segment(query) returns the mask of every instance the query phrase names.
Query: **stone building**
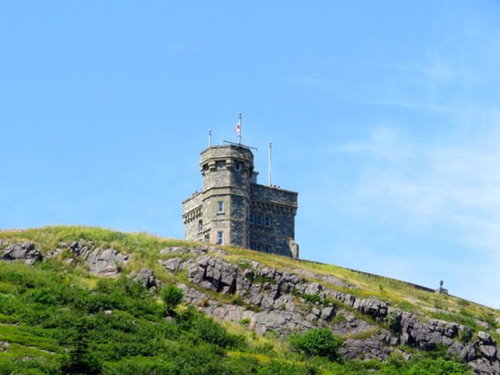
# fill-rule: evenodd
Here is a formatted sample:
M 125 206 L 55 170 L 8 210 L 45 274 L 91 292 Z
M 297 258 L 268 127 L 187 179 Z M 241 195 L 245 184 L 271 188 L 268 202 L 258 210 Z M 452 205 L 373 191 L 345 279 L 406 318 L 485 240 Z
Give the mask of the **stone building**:
M 185 236 L 187 240 L 199 241 L 244 247 L 264 252 L 290 256 L 298 258 L 299 249 L 294 239 L 294 224 L 297 207 L 297 193 L 274 186 L 261 185 L 256 182 L 258 173 L 254 171 L 254 156 L 250 148 L 239 144 L 229 144 L 220 146 L 212 146 L 201 152 L 200 166 L 203 179 L 203 187 L 201 191 L 194 194 L 183 202 L 183 219 L 185 227 Z

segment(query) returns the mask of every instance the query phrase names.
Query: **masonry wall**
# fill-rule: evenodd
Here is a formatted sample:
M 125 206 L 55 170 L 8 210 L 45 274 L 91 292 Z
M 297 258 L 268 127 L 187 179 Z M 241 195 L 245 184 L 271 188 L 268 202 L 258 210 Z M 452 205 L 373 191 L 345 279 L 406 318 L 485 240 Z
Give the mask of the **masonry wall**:
M 251 248 L 261 251 L 291 256 L 290 240 L 294 238 L 294 220 L 297 208 L 297 193 L 275 187 L 271 187 L 257 184 L 256 179 L 257 174 L 254 170 L 252 152 L 248 148 L 236 145 L 227 145 L 208 148 L 201 153 L 200 164 L 200 169 L 203 176 L 203 191 L 195 194 L 183 203 L 183 216 L 185 227 L 186 239 L 216 243 L 220 240 L 219 231 L 223 234 L 223 244 Z M 223 202 L 224 208 L 223 212 L 219 212 L 218 207 L 219 202 Z
M 185 233 L 185 239 L 193 241 L 203 241 L 203 220 L 202 197 L 202 193 L 196 193 L 187 199 L 183 203 L 183 218 Z M 199 221 L 202 220 L 202 227 L 200 232 Z
M 256 250 L 290 256 L 292 255 L 289 243 L 291 239 L 295 238 L 294 224 L 297 207 L 297 193 L 273 187 L 255 184 L 251 184 L 251 201 L 249 219 L 249 241 L 250 247 Z

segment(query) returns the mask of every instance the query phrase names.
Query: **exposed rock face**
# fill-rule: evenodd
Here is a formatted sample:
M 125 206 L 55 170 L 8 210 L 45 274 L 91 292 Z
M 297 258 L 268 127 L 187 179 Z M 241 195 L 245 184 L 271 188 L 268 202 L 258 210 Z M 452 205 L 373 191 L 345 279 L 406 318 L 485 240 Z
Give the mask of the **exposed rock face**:
M 195 248 L 175 247 L 167 247 L 159 251 L 160 255 L 174 255 L 178 256 L 183 255 L 200 255 L 210 253 L 220 255 L 228 255 L 226 251 L 219 249 L 214 246 L 206 246 L 202 247 Z
M 273 331 L 281 336 L 319 326 L 326 326 L 331 328 L 333 332 L 353 336 L 358 335 L 370 337 L 359 339 L 353 338 L 345 341 L 342 351 L 346 358 L 359 358 L 363 359 L 376 358 L 385 360 L 398 344 L 412 346 L 422 350 L 433 350 L 442 345 L 447 348 L 449 353 L 470 364 L 476 374 L 500 374 L 500 364 L 496 344 L 489 334 L 480 332 L 476 341 L 462 344 L 458 339 L 460 333 L 470 329 L 461 325 L 438 320 L 425 321 L 410 313 L 391 308 L 387 303 L 373 298 L 362 299 L 350 294 L 328 289 L 315 282 L 309 282 L 299 275 L 278 270 L 252 261 L 243 268 L 220 259 L 205 255 L 192 262 L 189 267 L 188 280 L 204 289 L 211 290 L 224 294 L 234 295 L 236 299 L 233 304 L 223 304 L 210 299 L 209 295 L 193 288 L 183 285 L 186 301 L 195 304 L 201 309 L 219 319 L 235 322 L 248 321 L 248 327 L 262 333 Z M 350 308 L 390 327 L 392 332 L 358 319 L 346 309 Z M 344 314 L 344 319 L 334 319 L 340 313 Z
M 3 260 L 18 261 L 24 261 L 25 264 L 32 265 L 43 260 L 43 256 L 34 243 L 30 242 L 20 242 L 18 243 L 14 243 L 7 245 L 1 257 Z
M 380 332 L 370 338 L 364 340 L 356 339 L 347 339 L 340 351 L 344 359 L 377 359 L 384 360 L 388 358 L 392 351 L 393 350 L 384 344 L 384 334 Z
M 169 247 L 161 250 L 159 263 L 168 271 L 175 272 L 187 269 L 189 285 L 180 285 L 184 292 L 184 300 L 218 319 L 245 325 L 259 333 L 273 332 L 280 337 L 316 327 L 328 327 L 333 332 L 346 338 L 341 350 L 346 359 L 387 359 L 392 352 L 400 352 L 408 359 L 412 354 L 402 353 L 397 346 L 405 345 L 424 350 L 433 350 L 439 347 L 447 348 L 448 353 L 470 365 L 476 375 L 500 375 L 499 351 L 497 344 L 489 334 L 481 331 L 474 336 L 469 328 L 459 324 L 436 320 L 426 320 L 420 316 L 393 308 L 387 303 L 374 298 L 359 298 L 352 294 L 335 290 L 328 287 L 354 288 L 341 279 L 331 276 L 318 275 L 313 272 L 299 269 L 293 272 L 282 271 L 248 259 L 237 266 L 218 257 L 228 255 L 224 250 L 209 246 L 192 249 L 177 247 Z M 90 272 L 104 276 L 115 275 L 129 260 L 128 256 L 110 248 L 101 248 L 88 241 L 81 240 L 70 244 L 60 243 L 56 250 L 45 253 L 47 259 L 68 250 L 73 256 L 70 263 L 87 265 Z M 17 260 L 32 264 L 44 259 L 36 245 L 30 242 L 10 243 L 0 241 L 0 258 L 6 260 Z M 148 289 L 155 290 L 161 286 L 151 269 L 145 268 L 132 278 Z M 209 291 L 227 295 L 227 304 L 214 299 Z M 467 341 L 464 337 L 476 337 Z M 320 282 L 310 282 L 309 278 Z
M 92 242 L 80 240 L 69 245 L 69 248 L 78 260 L 82 260 L 88 267 L 90 273 L 105 275 L 109 276 L 117 274 L 122 266 L 127 263 L 129 259 L 129 255 L 124 255 L 113 249 L 103 249 L 93 246 Z
M 174 257 L 176 258 L 172 258 L 165 260 L 163 260 L 159 261 L 165 269 L 172 272 L 179 271 L 182 267 L 184 262 L 182 258 Z
M 152 291 L 156 291 L 160 284 L 159 280 L 156 279 L 154 273 L 151 269 L 147 268 L 144 268 L 135 276 L 134 281 L 135 281 L 139 283 L 145 288 Z

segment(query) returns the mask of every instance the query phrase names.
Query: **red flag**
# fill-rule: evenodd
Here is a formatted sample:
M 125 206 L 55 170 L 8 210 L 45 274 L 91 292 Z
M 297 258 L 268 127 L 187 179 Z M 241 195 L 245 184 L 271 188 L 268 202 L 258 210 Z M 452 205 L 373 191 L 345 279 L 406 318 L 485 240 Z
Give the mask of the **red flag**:
M 239 118 L 235 128 L 235 130 L 234 130 L 237 135 L 240 135 L 241 131 L 241 119 Z

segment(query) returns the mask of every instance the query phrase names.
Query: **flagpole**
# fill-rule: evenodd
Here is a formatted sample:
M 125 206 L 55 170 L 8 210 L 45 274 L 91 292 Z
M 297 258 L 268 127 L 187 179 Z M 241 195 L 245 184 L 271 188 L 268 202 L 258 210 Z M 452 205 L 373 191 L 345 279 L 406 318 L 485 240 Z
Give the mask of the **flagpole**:
M 241 138 L 242 128 L 241 124 L 242 120 L 242 114 L 240 111 L 239 116 L 239 128 L 238 141 L 241 146 Z
M 268 177 L 269 181 L 269 186 L 272 186 L 272 144 L 273 143 L 269 142 L 269 169 L 268 173 L 269 173 Z

